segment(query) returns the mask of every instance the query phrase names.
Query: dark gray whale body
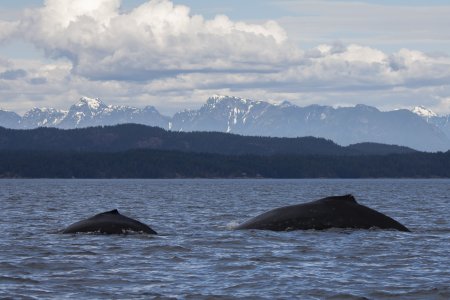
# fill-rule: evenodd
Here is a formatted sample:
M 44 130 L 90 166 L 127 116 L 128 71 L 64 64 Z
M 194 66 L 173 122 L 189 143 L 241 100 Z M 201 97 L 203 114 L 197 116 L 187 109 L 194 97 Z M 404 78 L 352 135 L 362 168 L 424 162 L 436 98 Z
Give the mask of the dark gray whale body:
M 75 223 L 69 226 L 61 232 L 64 233 L 78 233 L 97 232 L 107 234 L 122 234 L 128 231 L 141 232 L 149 234 L 158 234 L 148 226 L 138 221 L 125 216 L 120 214 L 117 209 L 110 211 L 101 213 L 89 218 Z
M 272 210 L 255 217 L 240 225 L 235 229 L 254 229 L 280 231 L 299 230 L 310 230 L 308 229 L 322 230 L 332 228 L 346 228 L 367 229 L 371 228 L 392 229 L 409 232 L 409 229 L 393 219 L 383 214 L 365 206 L 358 204 L 352 195 L 339 196 L 329 197 L 307 203 L 283 207 Z

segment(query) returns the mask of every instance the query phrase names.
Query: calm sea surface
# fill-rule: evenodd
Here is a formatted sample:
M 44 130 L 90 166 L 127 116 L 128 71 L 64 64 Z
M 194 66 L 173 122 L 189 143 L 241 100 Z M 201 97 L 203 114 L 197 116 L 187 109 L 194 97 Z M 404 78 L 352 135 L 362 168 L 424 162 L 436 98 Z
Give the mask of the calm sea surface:
M 201 299 L 293 299 L 361 299 L 450 299 L 450 181 L 446 180 L 0 180 L 0 298 L 27 299 L 94 299 L 150 299 L 154 298 Z M 396 219 L 411 229 L 412 233 L 371 230 L 344 230 L 277 232 L 232 230 L 233 226 L 271 208 L 310 201 L 328 196 L 353 193 L 357 200 Z M 133 234 L 118 236 L 91 234 L 62 235 L 55 232 L 74 222 L 114 208 L 149 225 L 161 235 L 155 236 Z

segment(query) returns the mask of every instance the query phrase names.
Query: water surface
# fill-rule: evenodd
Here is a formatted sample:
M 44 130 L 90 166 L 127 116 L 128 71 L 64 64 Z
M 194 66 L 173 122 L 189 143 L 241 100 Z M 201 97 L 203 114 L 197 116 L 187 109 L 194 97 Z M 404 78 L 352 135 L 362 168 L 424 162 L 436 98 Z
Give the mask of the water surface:
M 214 298 L 285 299 L 358 299 L 362 297 L 373 299 L 450 299 L 450 224 L 448 216 L 450 211 L 450 181 L 446 180 L 0 180 L 0 221 L 2 232 L 0 239 L 0 297 L 32 299 L 97 298 L 103 299 L 120 298 L 147 299 L 151 298 L 208 299 Z M 346 230 L 276 232 L 262 231 L 234 231 L 233 226 L 271 208 L 305 202 L 332 195 L 340 195 L 352 193 L 360 203 L 381 211 L 406 225 L 413 232 Z M 88 234 L 62 235 L 55 232 L 76 221 L 114 208 L 149 225 L 161 235 L 155 236 L 134 234 L 118 236 Z

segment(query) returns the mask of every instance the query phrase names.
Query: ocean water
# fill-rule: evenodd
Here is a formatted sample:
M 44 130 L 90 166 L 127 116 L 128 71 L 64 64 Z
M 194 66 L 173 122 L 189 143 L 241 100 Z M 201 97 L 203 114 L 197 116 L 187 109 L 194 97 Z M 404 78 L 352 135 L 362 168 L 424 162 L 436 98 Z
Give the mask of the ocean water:
M 313 299 L 450 299 L 450 181 L 446 180 L 0 180 L 0 298 L 25 299 Z M 359 203 L 372 207 L 392 217 L 411 229 L 411 233 L 374 230 L 344 230 L 275 232 L 232 230 L 233 226 L 269 209 L 281 206 L 306 202 L 328 196 L 352 193 Z M 123 214 L 148 224 L 160 234 L 156 236 L 132 234 L 118 236 L 93 234 L 62 235 L 57 232 L 72 223 L 98 213 L 115 208 Z

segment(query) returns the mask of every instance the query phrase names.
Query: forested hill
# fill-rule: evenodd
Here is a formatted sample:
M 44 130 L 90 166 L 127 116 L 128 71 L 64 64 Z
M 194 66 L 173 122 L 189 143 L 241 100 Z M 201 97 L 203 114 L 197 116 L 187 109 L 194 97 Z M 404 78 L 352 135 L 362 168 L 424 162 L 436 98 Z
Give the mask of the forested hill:
M 0 151 L 0 178 L 182 178 L 362 178 L 450 178 L 450 151 L 443 153 L 423 153 L 397 154 L 369 156 L 364 155 L 354 156 L 278 155 L 268 156 L 248 155 L 234 156 L 228 155 L 192 153 L 173 151 L 149 150 L 130 150 L 123 152 L 62 152 L 40 151 Z
M 41 128 L 30 130 L 16 130 L 0 128 L 0 178 L 183 178 L 234 178 L 238 177 L 265 178 L 401 178 L 405 177 L 416 178 L 450 177 L 450 151 L 443 153 L 422 153 L 403 147 L 369 143 L 358 144 L 342 147 L 329 140 L 314 137 L 286 138 L 252 137 L 213 132 L 171 132 L 160 128 L 141 125 L 128 124 L 105 127 L 97 127 L 65 130 L 52 128 Z
M 345 147 L 340 146 L 329 140 L 311 137 L 289 138 L 254 137 L 214 132 L 171 132 L 160 128 L 134 124 L 64 130 L 53 128 L 40 128 L 29 130 L 19 130 L 0 128 L 0 150 L 46 151 L 67 152 L 118 152 L 136 149 L 168 150 L 185 152 L 208 153 L 227 155 L 242 155 L 246 154 L 261 155 L 278 155 L 282 154 L 303 155 L 329 155 L 333 156 L 352 155 L 378 155 L 416 153 L 416 151 L 406 147 L 369 143 L 357 144 Z

